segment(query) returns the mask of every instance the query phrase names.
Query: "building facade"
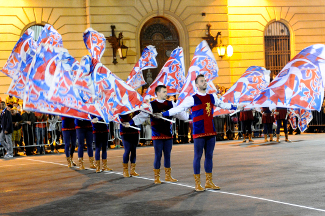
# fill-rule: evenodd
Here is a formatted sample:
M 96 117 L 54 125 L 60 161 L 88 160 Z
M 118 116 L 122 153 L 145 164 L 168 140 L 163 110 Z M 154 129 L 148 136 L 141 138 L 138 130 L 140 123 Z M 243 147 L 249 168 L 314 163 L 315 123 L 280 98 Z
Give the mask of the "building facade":
M 159 0 L 20 0 L 11 1 L 0 0 L 0 70 L 4 65 L 15 44 L 26 29 L 32 26 L 50 24 L 62 35 L 64 47 L 78 60 L 83 56 L 88 54 L 82 38 L 82 33 L 90 27 L 102 33 L 108 38 L 111 34 L 111 25 L 115 25 L 115 33 L 123 32 L 123 43 L 129 47 L 127 59 L 117 59 L 117 65 L 112 64 L 113 58 L 113 52 L 111 45 L 107 42 L 105 52 L 101 60 L 110 70 L 125 80 L 139 58 L 142 50 L 145 46 L 151 44 L 156 46 L 158 53 L 159 69 L 144 72 L 145 79 L 154 79 L 156 75 L 167 59 L 171 51 L 178 46 L 183 47 L 186 69 L 188 68 L 196 47 L 206 35 L 207 23 L 211 24 L 211 33 L 215 36 L 220 32 L 223 45 L 232 45 L 234 52 L 233 56 L 220 58 L 215 47 L 213 51 L 219 67 L 219 76 L 214 82 L 229 88 L 240 77 L 249 66 L 265 66 L 275 74 L 293 57 L 304 48 L 310 45 L 318 43 L 325 43 L 325 38 L 323 34 L 325 26 L 325 0 L 311 0 L 307 1 L 297 0 Z M 0 96 L 3 98 L 12 80 L 1 73 Z

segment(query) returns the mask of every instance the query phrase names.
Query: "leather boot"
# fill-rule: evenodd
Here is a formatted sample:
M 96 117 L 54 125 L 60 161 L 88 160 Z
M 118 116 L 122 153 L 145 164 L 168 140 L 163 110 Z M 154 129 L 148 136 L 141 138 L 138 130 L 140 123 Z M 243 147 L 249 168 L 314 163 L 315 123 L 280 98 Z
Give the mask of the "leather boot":
M 264 134 L 264 138 L 265 140 L 263 141 L 268 142 L 267 135 L 268 134 Z
M 139 176 L 139 174 L 135 171 L 136 163 L 131 163 L 130 171 L 130 175 L 133 176 Z
M 241 142 L 245 143 L 246 141 L 246 134 L 243 134 L 243 141 Z
M 68 168 L 71 168 L 72 166 L 71 162 L 71 158 L 70 157 L 66 157 L 68 165 Z
M 84 164 L 83 158 L 78 158 L 79 171 L 80 170 L 84 170 L 85 169 Z
M 95 169 L 96 167 L 94 160 L 94 157 L 89 157 L 90 168 Z
M 277 140 L 276 138 L 276 142 L 278 142 L 279 144 L 280 140 L 280 134 L 276 134 Z
M 153 169 L 154 171 L 154 176 L 155 178 L 154 183 L 157 184 L 161 184 L 160 175 L 160 169 Z
M 288 139 L 288 133 L 286 133 L 285 136 L 285 140 L 286 142 L 290 142 L 292 141 Z
M 102 171 L 113 171 L 113 170 L 107 167 L 107 159 L 102 159 Z
M 273 134 L 269 134 L 270 138 L 270 142 L 274 141 L 273 140 Z
M 201 192 L 199 191 L 204 191 L 205 189 L 201 186 L 200 175 L 201 174 L 194 174 L 195 184 L 195 190 Z
M 212 180 L 212 173 L 206 173 L 206 179 L 205 188 L 207 189 L 220 190 L 220 187 L 215 185 Z
M 77 166 L 77 165 L 73 160 L 73 153 L 70 157 L 71 159 L 71 163 L 73 166 Z
M 100 160 L 96 160 L 95 164 L 96 162 L 96 173 L 100 173 L 101 172 L 100 167 Z
M 130 177 L 128 169 L 128 163 L 123 163 L 123 176 L 126 177 Z
M 171 175 L 171 168 L 166 168 L 165 166 L 165 181 L 173 182 L 177 182 L 178 180 L 173 178 Z
M 249 138 L 249 142 L 254 142 L 252 139 L 252 135 L 251 132 L 248 136 Z

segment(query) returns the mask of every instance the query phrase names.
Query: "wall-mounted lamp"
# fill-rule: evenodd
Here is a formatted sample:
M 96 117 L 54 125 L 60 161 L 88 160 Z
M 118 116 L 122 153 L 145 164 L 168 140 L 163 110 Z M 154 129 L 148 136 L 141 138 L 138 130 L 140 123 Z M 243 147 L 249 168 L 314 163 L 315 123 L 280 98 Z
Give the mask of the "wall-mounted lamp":
M 120 59 L 122 59 L 124 60 L 127 56 L 128 47 L 123 44 L 123 36 L 122 32 L 120 32 L 118 37 L 116 37 L 115 32 L 115 25 L 111 25 L 111 29 L 112 33 L 110 37 L 106 37 L 106 39 L 111 45 L 113 49 L 113 62 L 112 62 L 114 65 L 118 63 L 116 57 L 116 51 L 120 52 L 119 53 Z M 122 46 L 121 44 L 122 42 Z
M 222 44 L 221 37 L 221 32 L 218 32 L 215 38 L 211 33 L 211 25 L 210 23 L 205 26 L 207 26 L 206 33 L 206 37 L 201 37 L 205 40 L 206 40 L 211 50 L 216 47 L 217 47 L 217 51 L 220 58 L 221 56 L 221 58 L 226 55 L 229 57 L 231 57 L 233 53 L 233 49 L 231 45 L 229 45 L 227 46 Z M 203 12 L 202 15 L 203 16 L 207 15 Z

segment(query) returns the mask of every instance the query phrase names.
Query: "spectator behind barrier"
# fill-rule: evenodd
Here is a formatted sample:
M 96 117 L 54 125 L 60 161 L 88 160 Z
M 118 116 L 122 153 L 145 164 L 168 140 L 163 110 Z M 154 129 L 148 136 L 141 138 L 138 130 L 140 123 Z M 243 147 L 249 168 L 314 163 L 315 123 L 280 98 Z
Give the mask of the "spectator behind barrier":
M 12 138 L 13 144 L 15 147 L 18 147 L 20 143 L 22 134 L 21 133 L 21 129 L 22 117 L 18 112 L 17 108 L 16 107 L 12 107 L 14 108 L 11 110 L 12 117 L 13 129 Z M 14 150 L 14 155 L 17 156 L 18 154 L 18 149 L 16 148 Z
M 13 126 L 12 122 L 11 109 L 13 108 L 12 104 L 7 104 L 7 106 L 1 113 L 1 126 L 0 141 L 3 146 L 7 152 L 4 158 L 9 158 L 13 157 L 13 147 L 12 138 Z

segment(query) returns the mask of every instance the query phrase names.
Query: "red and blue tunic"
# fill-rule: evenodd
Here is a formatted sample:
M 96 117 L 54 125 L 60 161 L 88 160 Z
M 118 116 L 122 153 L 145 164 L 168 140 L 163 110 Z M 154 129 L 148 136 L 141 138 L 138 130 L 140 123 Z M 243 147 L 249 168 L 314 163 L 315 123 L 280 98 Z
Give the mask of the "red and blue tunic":
M 287 108 L 278 108 L 277 107 L 276 112 L 279 112 L 278 116 L 277 114 L 276 116 L 276 120 L 282 120 L 286 119 L 287 113 Z
M 76 119 L 67 117 L 61 117 L 62 121 L 62 131 L 71 130 L 75 130 L 75 125 L 74 120 Z
M 93 133 L 93 134 L 100 133 L 107 133 L 109 132 L 109 128 L 107 124 L 101 123 L 92 123 Z M 100 117 L 96 117 L 98 118 L 98 121 L 102 121 L 104 120 Z M 93 115 L 92 118 L 95 118 Z
M 92 125 L 90 121 L 86 120 L 75 119 L 75 128 L 78 129 L 87 129 L 92 128 Z
M 247 110 L 249 111 L 241 111 L 240 114 L 240 121 L 253 121 L 254 119 L 253 113 L 252 110 Z
M 120 128 L 120 135 L 123 136 L 121 135 L 132 134 L 139 134 L 140 132 L 141 131 L 132 128 L 128 128 L 124 127 L 121 123 Z M 122 123 L 125 122 L 131 122 L 132 119 L 135 115 L 139 114 L 139 111 L 135 111 L 137 112 L 133 112 L 125 115 L 119 115 L 120 120 Z M 131 126 L 138 127 L 134 124 L 133 120 Z
M 263 107 L 262 110 L 263 111 L 262 122 L 264 124 L 269 123 L 273 123 L 274 121 L 274 115 L 272 115 L 272 113 L 268 107 Z
M 152 140 L 161 139 L 171 139 L 173 138 L 172 131 L 172 123 L 159 118 L 155 118 L 151 116 L 152 137 Z M 162 103 L 161 103 L 156 100 L 150 102 L 153 112 L 153 113 L 157 113 L 164 112 L 172 108 L 173 108 L 173 103 L 170 101 L 166 100 Z M 172 119 L 172 117 L 167 117 L 168 119 Z
M 194 94 L 196 95 L 193 95 L 194 101 L 194 106 L 192 107 L 193 129 L 193 136 L 194 140 L 196 138 L 209 136 L 213 136 L 217 134 L 215 128 L 213 121 L 213 110 L 215 102 L 214 99 L 213 95 L 209 94 L 204 95 L 204 96 L 198 94 Z

